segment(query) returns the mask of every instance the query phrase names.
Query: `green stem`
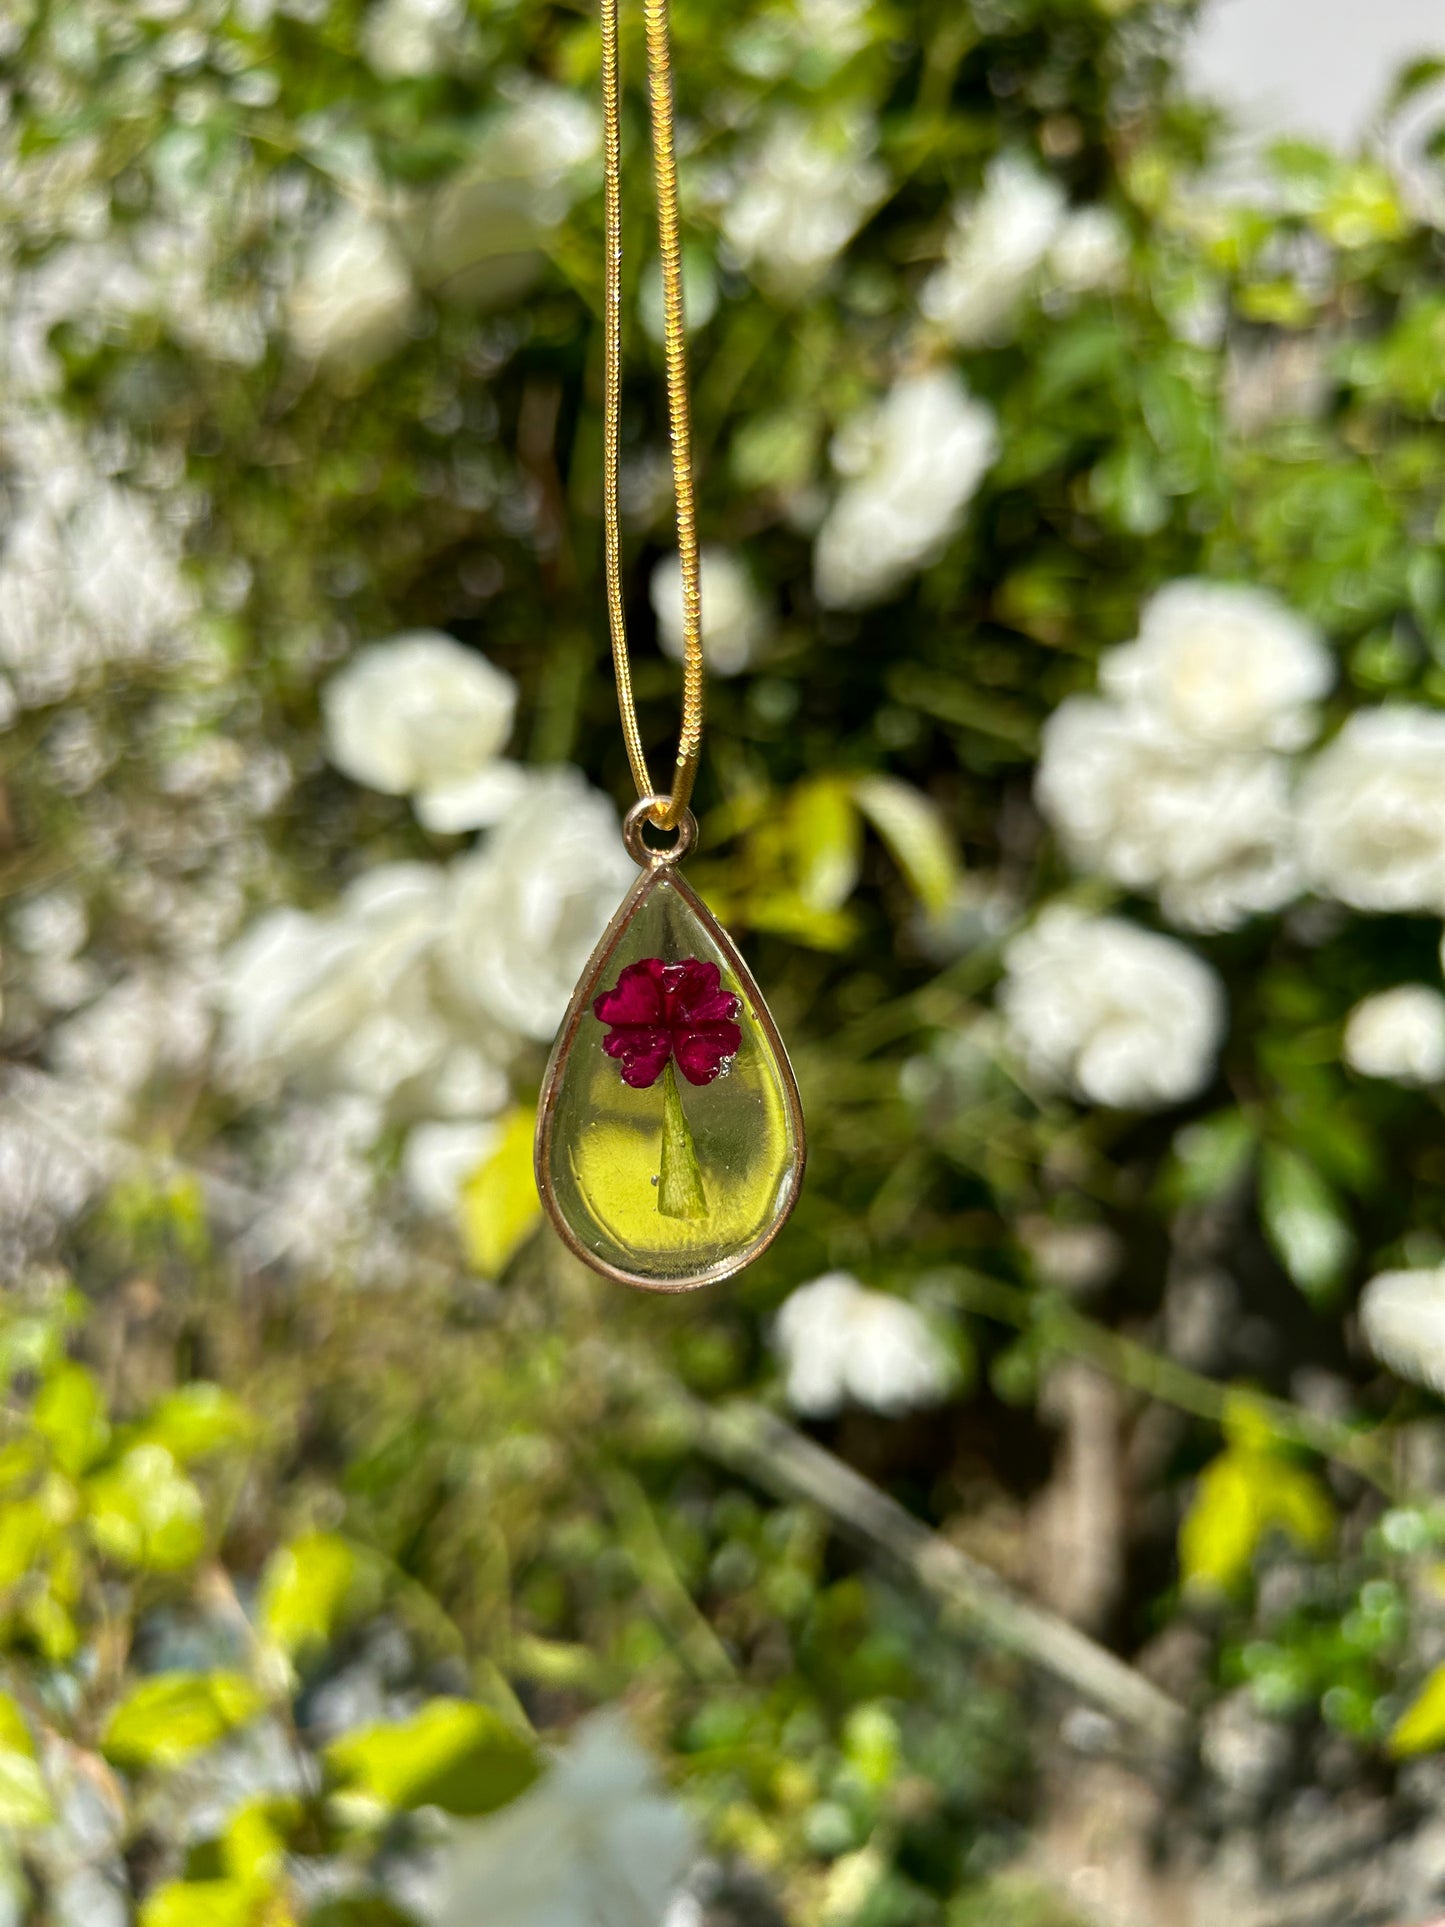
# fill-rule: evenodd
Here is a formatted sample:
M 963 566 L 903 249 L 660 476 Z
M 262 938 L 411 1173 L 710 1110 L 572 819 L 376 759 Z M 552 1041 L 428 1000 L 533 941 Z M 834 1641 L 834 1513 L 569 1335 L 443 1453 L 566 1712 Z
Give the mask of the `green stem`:
M 661 1215 L 679 1219 L 698 1219 L 706 1216 L 707 1202 L 695 1148 L 683 1109 L 671 1060 L 664 1066 L 663 1081 L 664 1108 L 657 1210 Z

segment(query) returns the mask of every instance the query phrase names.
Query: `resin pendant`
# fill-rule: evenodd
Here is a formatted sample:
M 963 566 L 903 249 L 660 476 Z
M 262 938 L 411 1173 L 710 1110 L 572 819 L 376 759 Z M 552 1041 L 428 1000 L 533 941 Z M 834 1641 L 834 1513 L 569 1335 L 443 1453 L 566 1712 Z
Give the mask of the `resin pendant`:
M 778 1233 L 797 1199 L 806 1156 L 801 1104 L 786 1052 L 761 995 L 736 948 L 676 868 L 696 834 L 690 815 L 684 817 L 675 847 L 659 853 L 643 841 L 642 824 L 657 799 L 648 798 L 630 812 L 623 832 L 628 848 L 643 869 L 592 955 L 574 994 L 548 1066 L 539 1107 L 535 1160 L 540 1195 L 564 1242 L 593 1268 L 618 1281 L 653 1290 L 682 1291 L 723 1279 L 754 1259 Z

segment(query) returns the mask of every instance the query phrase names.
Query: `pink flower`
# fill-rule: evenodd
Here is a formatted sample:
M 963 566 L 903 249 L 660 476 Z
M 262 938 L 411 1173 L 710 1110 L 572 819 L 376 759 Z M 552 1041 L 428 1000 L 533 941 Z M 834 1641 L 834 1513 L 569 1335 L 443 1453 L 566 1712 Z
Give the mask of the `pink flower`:
M 671 1058 L 692 1085 L 711 1083 L 741 1047 L 741 1032 L 736 1020 L 739 997 L 721 989 L 718 965 L 693 958 L 670 964 L 651 957 L 624 967 L 614 988 L 597 996 L 592 1007 L 597 1018 L 612 1028 L 602 1048 L 621 1063 L 622 1080 L 632 1088 L 646 1088 L 654 1084 Z

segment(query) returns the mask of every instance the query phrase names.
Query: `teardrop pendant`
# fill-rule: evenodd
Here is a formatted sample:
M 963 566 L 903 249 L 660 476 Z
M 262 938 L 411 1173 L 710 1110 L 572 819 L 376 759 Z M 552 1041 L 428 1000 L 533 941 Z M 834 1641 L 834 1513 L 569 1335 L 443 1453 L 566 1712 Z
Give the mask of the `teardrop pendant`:
M 642 840 L 642 824 L 657 799 L 647 798 L 629 813 L 623 836 L 642 870 L 594 951 L 574 993 L 548 1065 L 539 1106 L 535 1159 L 538 1190 L 559 1234 L 577 1255 L 609 1278 L 643 1288 L 675 1293 L 719 1281 L 750 1263 L 780 1231 L 798 1196 L 806 1157 L 802 1109 L 788 1056 L 763 999 L 732 941 L 676 869 L 695 832 L 686 816 L 674 849 L 655 851 Z

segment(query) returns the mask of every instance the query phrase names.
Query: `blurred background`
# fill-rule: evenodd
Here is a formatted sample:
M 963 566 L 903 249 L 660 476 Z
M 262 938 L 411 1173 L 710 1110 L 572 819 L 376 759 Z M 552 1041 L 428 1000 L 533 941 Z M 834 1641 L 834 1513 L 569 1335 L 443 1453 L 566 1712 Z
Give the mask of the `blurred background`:
M 710 715 L 692 879 L 741 944 L 793 1051 L 811 1131 L 808 1184 L 787 1232 L 740 1278 L 677 1301 L 632 1294 L 583 1270 L 543 1225 L 530 1165 L 539 1078 L 573 983 L 633 873 L 617 829 L 631 795 L 607 654 L 601 532 L 601 202 L 597 24 L 589 6 L 518 0 L 9 0 L 0 18 L 0 1923 L 118 1927 L 1426 1927 L 1445 1911 L 1445 1148 L 1445 49 L 1437 7 L 1268 0 L 677 0 L 674 25 Z M 649 752 L 665 765 L 678 720 L 680 637 L 639 15 L 628 12 L 623 496 L 637 687 Z

